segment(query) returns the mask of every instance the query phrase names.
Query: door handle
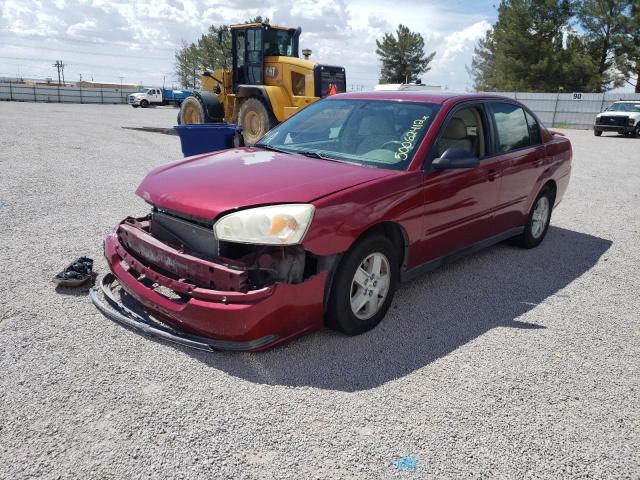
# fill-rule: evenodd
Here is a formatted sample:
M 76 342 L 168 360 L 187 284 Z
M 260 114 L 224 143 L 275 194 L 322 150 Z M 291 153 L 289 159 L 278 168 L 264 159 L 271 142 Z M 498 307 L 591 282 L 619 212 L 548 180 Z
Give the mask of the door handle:
M 493 181 L 498 177 L 498 173 L 497 170 L 492 169 L 488 171 L 487 176 L 489 181 Z

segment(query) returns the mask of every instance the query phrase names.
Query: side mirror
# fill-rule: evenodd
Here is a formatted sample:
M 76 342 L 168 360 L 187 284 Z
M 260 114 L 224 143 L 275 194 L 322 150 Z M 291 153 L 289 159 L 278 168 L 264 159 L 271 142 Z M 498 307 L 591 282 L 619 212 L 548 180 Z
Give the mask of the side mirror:
M 468 151 L 460 148 L 450 147 L 442 155 L 442 156 L 433 160 L 432 165 L 433 169 L 438 170 L 461 168 L 474 168 L 479 166 L 479 158 Z

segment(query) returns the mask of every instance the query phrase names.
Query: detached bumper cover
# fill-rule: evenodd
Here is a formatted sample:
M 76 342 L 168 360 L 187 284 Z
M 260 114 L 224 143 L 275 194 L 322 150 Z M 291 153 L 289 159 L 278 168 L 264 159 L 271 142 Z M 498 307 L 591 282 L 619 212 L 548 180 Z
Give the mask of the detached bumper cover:
M 91 289 L 89 295 L 95 306 L 107 317 L 121 324 L 154 337 L 185 346 L 201 350 L 234 350 L 238 351 L 257 350 L 264 348 L 274 343 L 279 339 L 276 335 L 269 335 L 252 341 L 238 342 L 219 340 L 189 334 L 175 330 L 150 316 L 145 317 L 136 313 L 117 301 L 111 289 L 118 284 L 113 274 L 108 274 L 103 277 L 100 285 L 105 301 L 101 301 L 96 289 Z
M 277 283 L 261 289 L 245 292 L 208 289 L 191 284 L 181 279 L 170 278 L 156 270 L 153 266 L 126 249 L 119 239 L 117 233 L 113 232 L 105 239 L 105 255 L 114 279 L 108 276 L 104 281 L 106 290 L 110 288 L 115 278 L 121 288 L 150 313 L 157 322 L 141 324 L 140 319 L 127 314 L 122 304 L 116 301 L 110 302 L 105 291 L 105 300 L 109 305 L 98 301 L 97 292 L 92 293 L 96 306 L 110 318 L 147 333 L 184 345 L 203 349 L 262 350 L 323 327 L 323 302 L 327 272 L 320 272 L 298 284 Z M 175 299 L 161 294 L 154 285 L 159 285 L 176 293 Z

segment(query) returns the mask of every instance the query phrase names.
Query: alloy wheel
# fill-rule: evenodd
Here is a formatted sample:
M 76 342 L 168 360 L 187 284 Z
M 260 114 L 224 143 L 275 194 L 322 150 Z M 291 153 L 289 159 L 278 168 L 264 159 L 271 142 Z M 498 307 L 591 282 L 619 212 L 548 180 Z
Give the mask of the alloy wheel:
M 531 233 L 534 238 L 538 238 L 542 235 L 545 230 L 547 223 L 549 219 L 549 200 L 547 196 L 541 196 L 538 200 L 532 215 Z
M 380 252 L 376 252 L 369 255 L 363 260 L 356 270 L 351 285 L 350 299 L 351 309 L 354 315 L 360 320 L 367 320 L 376 314 L 382 306 L 388 293 L 390 285 L 390 267 L 388 258 Z

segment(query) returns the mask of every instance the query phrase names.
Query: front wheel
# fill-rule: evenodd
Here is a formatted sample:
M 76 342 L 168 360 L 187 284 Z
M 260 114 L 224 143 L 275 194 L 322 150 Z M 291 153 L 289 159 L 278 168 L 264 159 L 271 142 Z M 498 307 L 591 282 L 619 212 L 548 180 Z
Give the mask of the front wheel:
M 249 98 L 242 103 L 239 113 L 239 123 L 242 128 L 242 133 L 245 145 L 250 146 L 254 144 L 276 124 L 275 120 L 263 102 L 257 98 Z
M 602 135 L 602 131 L 597 129 L 594 129 L 594 135 L 599 137 L 600 136 Z
M 550 222 L 551 214 L 554 200 L 554 196 L 551 188 L 545 187 L 540 193 L 534 202 L 526 221 L 523 233 L 514 239 L 517 245 L 528 249 L 537 247 L 543 240 L 546 235 Z
M 355 335 L 363 333 L 377 326 L 384 317 L 391 304 L 397 285 L 399 273 L 399 262 L 395 247 L 388 238 L 380 235 L 373 235 L 364 238 L 345 254 L 338 267 L 332 286 L 327 307 L 327 325 L 348 335 Z
M 147 108 L 149 106 L 149 102 L 147 100 L 143 100 L 140 102 L 140 106 L 143 108 Z
M 640 138 L 640 120 L 635 128 L 631 133 L 630 136 L 634 138 Z

